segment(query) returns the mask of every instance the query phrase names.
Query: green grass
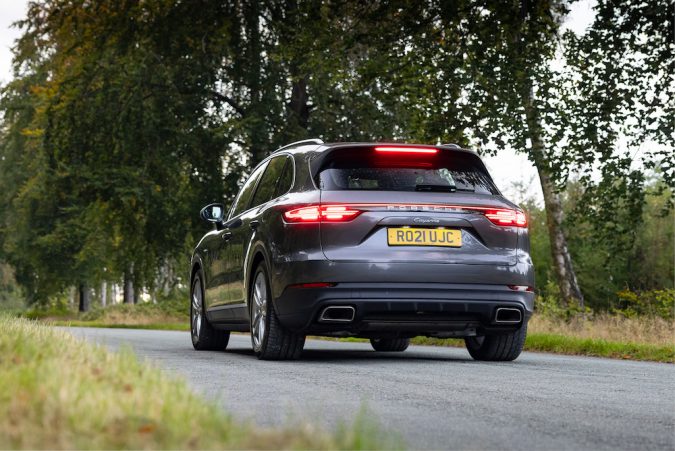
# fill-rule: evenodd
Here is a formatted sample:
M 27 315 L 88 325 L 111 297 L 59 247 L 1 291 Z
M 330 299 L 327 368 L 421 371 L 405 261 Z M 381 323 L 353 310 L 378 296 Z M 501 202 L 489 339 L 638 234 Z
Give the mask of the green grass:
M 48 323 L 55 326 L 72 327 L 82 327 L 105 328 L 134 329 L 163 330 L 190 331 L 190 326 L 187 321 L 180 323 L 159 323 L 137 324 L 110 323 L 102 321 L 63 320 L 53 320 Z
M 0 449 L 324 449 L 368 449 L 397 446 L 380 441 L 382 436 L 364 414 L 356 418 L 353 426 L 344 427 L 336 434 L 328 434 L 304 423 L 281 429 L 260 429 L 251 424 L 242 424 L 226 414 L 217 406 L 192 392 L 184 381 L 167 376 L 157 369 L 141 362 L 127 349 L 114 353 L 74 338 L 69 334 L 33 321 L 0 316 Z
M 599 339 L 580 338 L 554 334 L 534 333 L 528 335 L 525 346 L 525 350 L 567 354 L 591 356 L 671 363 L 675 363 L 675 345 L 664 346 L 649 344 L 625 342 L 618 342 Z
M 592 356 L 608 358 L 675 363 L 675 344 L 667 346 L 642 343 L 620 342 L 600 339 L 582 338 L 558 334 L 538 333 L 529 333 L 525 345 L 525 351 L 554 353 L 572 355 Z M 92 321 L 53 321 L 52 324 L 61 326 L 114 328 L 147 329 L 188 331 L 190 326 L 186 322 L 178 323 L 130 324 L 120 324 Z M 416 345 L 431 346 L 464 347 L 464 342 L 460 339 L 442 339 L 426 337 L 415 337 L 411 342 Z M 350 338 L 333 339 L 327 338 L 329 340 L 336 340 L 346 342 L 368 342 L 368 339 Z M 324 337 L 311 337 L 322 339 Z
M 565 321 L 543 315 L 535 315 L 530 324 L 525 350 L 541 352 L 675 363 L 675 337 L 672 323 L 654 318 L 644 317 L 634 319 L 603 315 L 576 321 Z M 35 318 L 45 318 L 57 325 L 68 326 L 130 328 L 170 330 L 189 330 L 187 302 L 182 297 L 177 295 L 156 304 L 149 303 L 134 305 L 111 305 L 104 309 L 99 308 L 84 314 L 67 313 L 59 315 L 60 310 L 52 311 L 32 311 L 27 316 Z M 417 337 L 413 340 L 413 344 L 441 346 L 464 346 L 462 340 Z
M 663 346 L 648 344 L 624 342 L 617 342 L 598 339 L 581 338 L 563 335 L 542 333 L 528 333 L 524 349 L 525 351 L 542 352 L 572 355 L 592 356 L 610 358 L 675 363 L 675 344 L 671 346 Z M 422 345 L 460 347 L 465 347 L 462 339 L 442 339 L 423 337 L 417 337 L 412 340 L 413 344 Z

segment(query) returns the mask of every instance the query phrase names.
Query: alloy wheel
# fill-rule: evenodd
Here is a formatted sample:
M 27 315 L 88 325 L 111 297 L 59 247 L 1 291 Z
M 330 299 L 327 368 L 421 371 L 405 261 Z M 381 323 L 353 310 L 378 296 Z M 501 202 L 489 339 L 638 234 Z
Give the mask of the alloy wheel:
M 191 316 L 192 334 L 193 342 L 198 342 L 201 331 L 202 325 L 202 306 L 203 302 L 200 282 L 196 281 L 194 286 L 192 296 L 191 312 Z
M 263 272 L 259 272 L 256 277 L 253 288 L 252 298 L 252 325 L 251 329 L 254 349 L 258 351 L 261 349 L 265 335 L 266 329 L 267 305 L 267 289 L 265 276 Z

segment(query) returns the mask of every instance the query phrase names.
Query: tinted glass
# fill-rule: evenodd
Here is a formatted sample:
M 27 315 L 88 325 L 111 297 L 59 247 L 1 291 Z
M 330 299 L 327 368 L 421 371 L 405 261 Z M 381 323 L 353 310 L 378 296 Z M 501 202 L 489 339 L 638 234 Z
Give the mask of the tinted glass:
M 234 217 L 247 210 L 257 181 L 265 168 L 265 164 L 254 171 L 245 183 L 240 191 L 234 204 L 230 218 Z
M 294 168 L 292 158 L 288 157 L 285 164 L 283 171 L 279 179 L 274 196 L 274 198 L 278 197 L 288 192 L 291 188 L 293 184 Z
M 356 190 L 453 192 L 458 191 L 488 194 L 498 194 L 498 190 L 485 170 L 477 156 L 455 152 L 441 152 L 437 155 L 427 156 L 379 155 L 368 152 L 352 152 L 348 151 L 339 153 L 319 174 L 319 183 L 322 190 Z
M 281 155 L 271 159 L 258 186 L 251 205 L 252 208 L 260 205 L 272 199 L 279 179 L 286 164 L 287 156 Z

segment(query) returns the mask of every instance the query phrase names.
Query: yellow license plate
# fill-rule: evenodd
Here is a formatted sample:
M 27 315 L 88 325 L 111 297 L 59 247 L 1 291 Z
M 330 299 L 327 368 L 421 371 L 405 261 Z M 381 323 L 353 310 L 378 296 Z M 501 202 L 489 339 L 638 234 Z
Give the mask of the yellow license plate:
M 388 228 L 388 244 L 391 246 L 434 246 L 457 247 L 461 247 L 462 243 L 461 231 L 459 230 L 432 228 Z

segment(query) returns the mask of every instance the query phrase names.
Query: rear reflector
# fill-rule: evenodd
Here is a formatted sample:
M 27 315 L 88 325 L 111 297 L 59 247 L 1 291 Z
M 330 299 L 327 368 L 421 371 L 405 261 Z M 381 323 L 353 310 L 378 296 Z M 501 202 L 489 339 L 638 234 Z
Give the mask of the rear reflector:
M 533 287 L 529 286 L 515 285 L 508 285 L 508 286 L 511 290 L 525 292 L 531 292 L 533 291 Z
M 344 205 L 317 205 L 291 209 L 283 213 L 284 218 L 286 222 L 294 223 L 311 222 L 342 222 L 351 221 L 363 211 Z
M 415 147 L 395 146 L 379 146 L 375 147 L 375 152 L 387 153 L 410 154 L 437 154 L 439 149 L 431 148 Z
M 336 285 L 335 283 L 321 282 L 315 282 L 313 283 L 308 283 L 289 285 L 288 288 L 323 288 L 332 287 Z
M 503 209 L 504 210 L 486 210 L 485 215 L 491 222 L 497 225 L 504 226 L 527 227 L 527 219 L 524 213 L 519 211 Z

